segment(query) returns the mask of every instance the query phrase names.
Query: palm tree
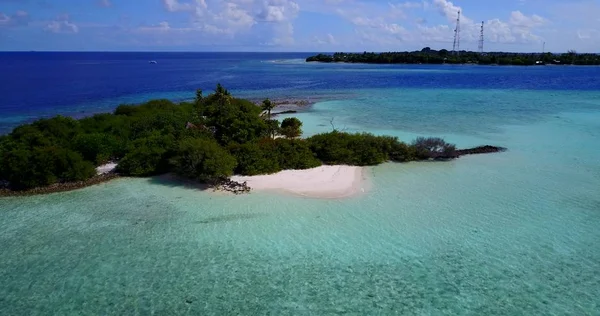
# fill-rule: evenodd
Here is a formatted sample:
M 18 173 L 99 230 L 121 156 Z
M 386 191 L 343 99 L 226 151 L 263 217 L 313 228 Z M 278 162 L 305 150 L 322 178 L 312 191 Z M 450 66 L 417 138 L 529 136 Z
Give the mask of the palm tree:
M 271 112 L 275 107 L 275 106 L 268 98 L 264 100 L 263 100 L 261 108 L 262 110 L 267 112 L 268 120 L 267 119 L 268 126 L 268 130 L 269 134 L 273 139 L 275 136 L 275 128 L 272 120 L 271 119 Z
M 263 111 L 267 111 L 269 122 L 271 119 L 271 112 L 275 107 L 275 106 L 267 97 L 262 103 L 262 109 Z
M 230 95 L 229 91 L 224 88 L 221 84 L 217 84 L 217 86 L 215 90 L 215 94 L 217 98 L 218 102 L 219 110 L 220 114 L 223 114 L 223 111 L 226 106 L 230 104 L 231 95 Z

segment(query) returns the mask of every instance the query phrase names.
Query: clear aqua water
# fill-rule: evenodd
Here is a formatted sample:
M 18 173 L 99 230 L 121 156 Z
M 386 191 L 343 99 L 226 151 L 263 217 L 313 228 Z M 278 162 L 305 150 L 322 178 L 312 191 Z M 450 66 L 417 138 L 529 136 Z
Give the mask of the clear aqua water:
M 483 144 L 508 146 L 509 152 L 490 155 L 468 156 L 452 162 L 432 163 L 386 164 L 368 169 L 372 190 L 362 196 L 340 200 L 320 200 L 257 192 L 243 196 L 221 195 L 161 179 L 123 179 L 77 191 L 34 197 L 0 199 L 0 315 L 46 314 L 145 315 L 185 314 L 198 315 L 332 315 L 600 315 L 600 275 L 600 92 L 593 89 L 553 89 L 542 84 L 539 89 L 521 88 L 516 80 L 511 88 L 459 87 L 413 87 L 407 86 L 321 89 L 312 93 L 326 99 L 300 115 L 308 135 L 329 129 L 331 116 L 337 128 L 396 135 L 407 140 L 419 135 L 440 135 L 462 147 Z M 488 77 L 503 78 L 506 72 L 527 70 L 500 67 L 484 71 Z M 419 72 L 420 80 L 436 82 L 438 68 Z M 386 74 L 392 83 L 398 71 L 373 67 L 369 72 Z M 330 69 L 326 76 L 338 81 L 337 72 L 356 74 L 350 70 Z M 567 74 L 577 78 L 590 69 L 568 68 Z M 287 95 L 302 94 L 302 90 L 285 89 Z M 247 91 L 248 96 L 263 90 Z

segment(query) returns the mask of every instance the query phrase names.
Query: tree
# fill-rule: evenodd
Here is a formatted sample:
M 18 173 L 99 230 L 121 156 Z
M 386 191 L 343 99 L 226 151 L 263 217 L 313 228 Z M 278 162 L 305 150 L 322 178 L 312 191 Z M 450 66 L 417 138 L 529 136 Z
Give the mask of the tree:
M 261 107 L 262 111 L 266 111 L 267 113 L 268 131 L 271 138 L 274 138 L 275 134 L 274 124 L 273 123 L 271 119 L 271 112 L 275 107 L 275 106 L 268 98 L 264 100 L 263 99 L 262 105 Z
M 419 137 L 413 142 L 413 146 L 415 149 L 415 153 L 418 159 L 449 159 L 458 157 L 455 145 L 447 143 L 442 139 L 440 138 L 431 137 L 427 138 L 423 137 Z
M 118 146 L 118 142 L 114 136 L 101 133 L 93 133 L 89 134 L 78 134 L 73 140 L 74 148 L 77 152 L 81 153 L 84 159 L 93 162 L 98 165 L 108 162 L 114 155 L 115 150 Z
M 148 176 L 160 174 L 168 171 L 168 160 L 171 146 L 174 141 L 173 135 L 162 135 L 155 133 L 150 136 L 138 139 L 132 142 L 129 147 L 126 155 L 119 162 L 117 166 L 117 171 L 125 175 L 136 176 Z
M 70 181 L 80 181 L 88 179 L 95 175 L 95 167 L 88 161 L 84 161 L 81 155 L 68 149 L 52 146 L 38 147 L 31 150 L 20 148 L 5 152 L 0 159 L 0 179 L 8 181 L 11 189 L 16 190 L 25 190 L 50 185 L 57 182 Z
M 268 120 L 271 120 L 271 112 L 275 107 L 275 106 L 268 98 L 264 100 L 263 99 L 262 105 L 261 107 L 263 111 L 266 111 L 268 116 Z
M 94 166 L 90 161 L 85 161 L 79 153 L 66 149 L 50 148 L 49 151 L 52 156 L 53 154 L 54 164 L 54 172 L 60 181 L 66 182 L 79 181 L 83 181 L 93 177 L 96 173 Z
M 277 120 L 267 120 L 266 123 L 268 127 L 268 136 L 272 139 L 276 138 L 275 137 L 275 135 L 279 134 L 281 130 L 280 126 L 280 122 Z
M 295 138 L 301 136 L 302 132 L 301 127 L 302 126 L 302 122 L 298 119 L 294 117 L 290 117 L 292 118 L 287 118 L 282 121 L 281 126 L 281 134 L 288 138 Z
M 214 93 L 207 97 L 204 102 L 206 121 L 206 126 L 214 130 L 214 136 L 221 145 L 227 146 L 231 143 L 243 143 L 255 140 L 269 134 L 269 127 L 266 121 L 260 117 L 261 109 L 251 102 L 247 100 L 233 98 L 229 96 L 225 89 L 218 85 Z M 224 97 L 227 101 L 223 102 Z
M 278 158 L 274 151 L 273 141 L 269 139 L 265 139 L 264 141 L 256 142 L 250 142 L 243 144 L 235 144 L 229 147 L 229 150 L 238 162 L 235 170 L 236 174 L 252 176 L 262 174 L 270 174 L 282 170 L 279 164 Z
M 201 139 L 190 138 L 180 141 L 174 157 L 171 162 L 176 172 L 181 175 L 193 179 L 203 181 L 216 181 L 231 176 L 236 166 L 236 161 L 234 157 L 217 143 L 213 140 L 207 139 Z
M 266 154 L 277 158 L 279 167 L 284 170 L 292 169 L 293 170 L 299 170 L 312 168 L 320 166 L 321 162 L 317 159 L 315 154 L 310 149 L 310 147 L 307 141 L 300 139 L 277 139 L 272 141 L 271 145 Z
M 219 108 L 219 113 L 220 111 L 222 115 L 226 107 L 230 104 L 231 98 L 231 96 L 228 90 L 226 90 L 220 83 L 216 85 L 215 94 Z
M 197 89 L 195 95 L 195 103 L 198 104 L 202 102 L 203 100 L 203 91 L 201 89 Z

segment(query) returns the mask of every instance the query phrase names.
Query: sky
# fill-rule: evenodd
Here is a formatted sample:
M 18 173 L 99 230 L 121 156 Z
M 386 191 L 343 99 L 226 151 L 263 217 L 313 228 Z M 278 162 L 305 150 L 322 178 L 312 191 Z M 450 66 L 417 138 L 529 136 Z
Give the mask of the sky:
M 410 1 L 382 0 L 0 0 L 0 51 L 265 51 L 322 52 L 345 51 L 407 51 L 430 47 L 434 49 L 452 49 L 458 11 L 461 11 L 460 49 L 477 51 L 481 25 L 484 21 L 484 51 L 539 52 L 543 50 L 555 52 L 600 52 L 600 0 L 420 0 Z

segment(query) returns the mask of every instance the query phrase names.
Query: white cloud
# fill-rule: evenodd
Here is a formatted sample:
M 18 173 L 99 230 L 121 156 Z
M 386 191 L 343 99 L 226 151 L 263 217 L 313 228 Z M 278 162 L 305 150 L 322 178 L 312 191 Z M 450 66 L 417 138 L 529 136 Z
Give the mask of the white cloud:
M 298 4 L 293 1 L 272 0 L 264 2 L 264 4 L 261 12 L 258 16 L 260 19 L 269 22 L 281 22 L 295 17 L 298 13 L 300 8 Z
M 181 3 L 177 0 L 162 0 L 164 6 L 165 6 L 166 10 L 171 12 L 184 11 L 190 11 L 194 9 L 194 4 L 192 3 Z
M 535 27 L 540 26 L 546 23 L 545 19 L 535 14 L 529 17 L 525 15 L 519 11 L 512 11 L 509 21 L 511 25 L 518 27 L 532 28 Z
M 317 44 L 320 45 L 337 45 L 338 43 L 334 36 L 331 34 L 329 33 L 324 36 L 326 37 L 320 37 L 316 36 L 314 37 L 312 42 Z
M 57 17 L 57 19 L 48 23 L 44 29 L 49 32 L 56 33 L 78 33 L 79 29 L 78 26 L 71 22 L 68 14 L 64 14 Z
M 295 1 L 289 0 L 230 0 L 226 1 L 218 0 L 162 0 L 165 9 L 169 12 L 186 12 L 190 15 L 191 23 L 191 28 L 205 35 L 227 35 L 232 38 L 240 34 L 250 34 L 254 27 L 262 23 L 267 23 L 265 27 L 270 30 L 271 38 L 263 42 L 269 45 L 291 45 L 295 42 L 294 35 L 294 27 L 293 23 L 300 10 L 299 6 Z
M 453 2 L 445 0 L 434 0 L 432 4 L 436 7 L 441 14 L 451 23 L 455 22 L 458 16 L 458 12 L 461 11 L 463 14 L 461 18 L 463 23 L 472 25 L 473 21 L 465 16 L 463 11 L 461 7 L 454 5 Z
M 109 0 L 97 0 L 98 5 L 102 7 L 110 7 L 112 6 L 112 2 Z
M 280 46 L 289 46 L 294 44 L 295 40 L 293 36 L 294 30 L 293 24 L 288 22 L 274 29 L 274 35 L 272 40 L 267 45 Z
M 24 11 L 19 10 L 14 14 L 10 16 L 7 15 L 1 12 L 0 13 L 0 28 L 3 27 L 13 27 L 24 26 L 28 25 L 30 18 L 28 13 Z
M 420 45 L 428 46 L 434 43 L 444 43 L 443 47 L 451 46 L 459 10 L 461 13 L 461 49 L 476 49 L 479 38 L 481 22 L 474 20 L 468 13 L 468 8 L 464 8 L 449 0 L 431 0 L 396 2 L 392 1 L 384 5 L 356 0 L 349 0 L 341 7 L 330 10 L 354 25 L 355 38 L 356 42 L 355 47 L 362 49 L 361 45 L 367 45 L 379 50 L 401 50 L 401 46 L 407 49 L 416 48 Z M 505 17 L 497 17 L 489 19 L 485 22 L 485 37 L 486 43 L 508 44 L 533 45 L 544 40 L 539 34 L 543 33 L 544 27 L 551 23 L 547 18 L 534 14 L 526 14 L 521 11 L 514 11 Z M 429 20 L 438 20 L 431 14 L 441 16 L 444 21 L 437 25 L 428 25 Z

